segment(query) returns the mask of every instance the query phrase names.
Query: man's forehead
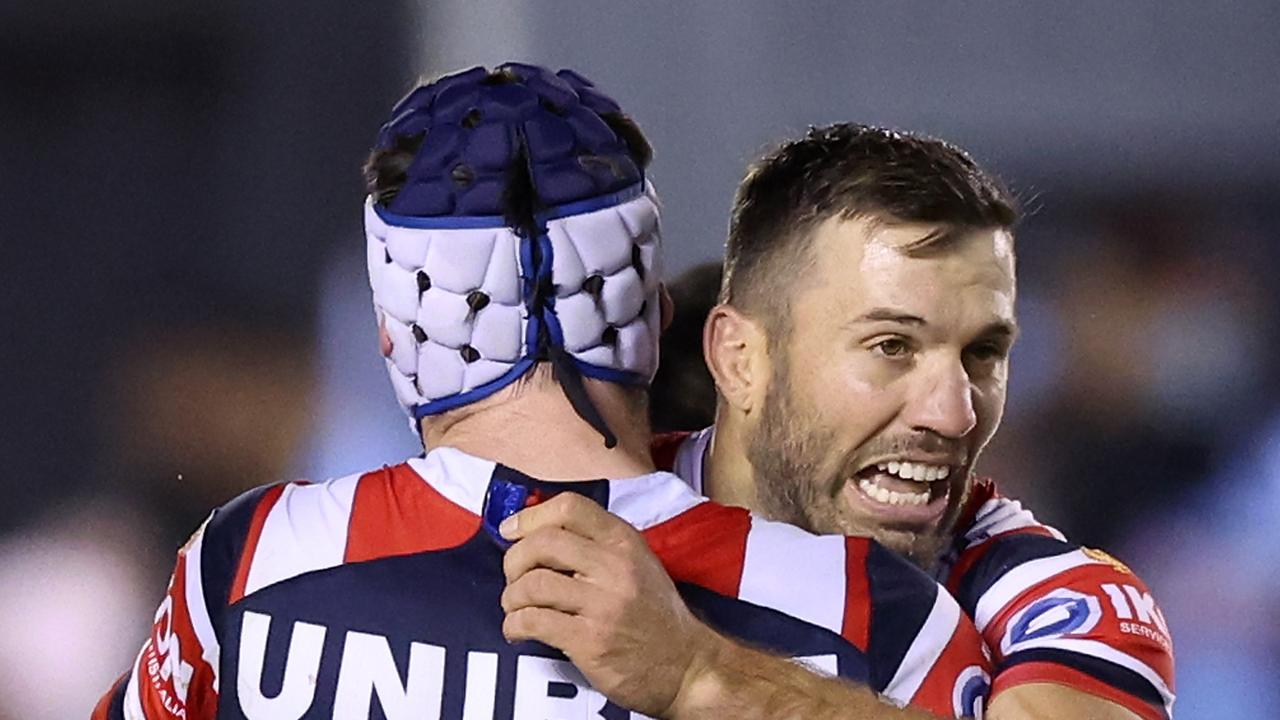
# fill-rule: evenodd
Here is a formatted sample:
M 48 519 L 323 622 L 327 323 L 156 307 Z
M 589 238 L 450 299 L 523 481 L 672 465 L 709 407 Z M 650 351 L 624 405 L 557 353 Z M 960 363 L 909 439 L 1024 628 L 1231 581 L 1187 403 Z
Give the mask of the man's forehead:
M 815 237 L 815 268 L 824 281 L 819 286 L 835 289 L 851 305 L 839 309 L 845 313 L 864 307 L 896 307 L 912 314 L 943 310 L 952 301 L 980 299 L 996 318 L 1012 322 L 1015 290 L 1013 234 L 1000 228 L 958 230 L 941 224 L 890 222 L 874 217 L 831 220 L 819 227 Z
M 916 266 L 906 260 L 937 260 L 945 264 L 966 263 L 977 266 L 989 266 L 998 273 L 1012 277 L 1014 266 L 1014 240 L 1011 232 L 1004 228 L 958 228 L 945 224 L 895 221 L 873 216 L 858 216 L 853 218 L 834 217 L 820 224 L 814 234 L 814 258 L 820 266 L 844 272 L 874 270 L 890 266 L 901 267 Z
M 962 227 L 941 223 L 910 222 L 872 217 L 859 221 L 861 226 L 845 230 L 861 238 L 865 251 L 882 252 L 921 258 L 975 251 L 998 262 L 1011 262 L 1014 256 L 1013 234 L 1006 228 L 982 228 Z

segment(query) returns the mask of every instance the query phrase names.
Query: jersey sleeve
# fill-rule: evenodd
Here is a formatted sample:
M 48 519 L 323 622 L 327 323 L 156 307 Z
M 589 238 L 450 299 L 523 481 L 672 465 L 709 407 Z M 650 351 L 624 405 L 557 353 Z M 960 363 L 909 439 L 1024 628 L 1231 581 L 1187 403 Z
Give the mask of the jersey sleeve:
M 152 628 L 133 664 L 100 701 L 91 715 L 92 720 L 211 720 L 217 713 L 221 627 L 223 611 L 236 587 L 243 585 L 253 542 L 281 489 L 281 485 L 256 487 L 216 510 L 179 551 L 169 586 L 153 618 Z
M 909 562 L 875 542 L 860 538 L 848 539 L 850 563 L 865 567 L 865 581 L 861 588 L 851 581 L 844 634 L 854 644 L 864 643 L 871 664 L 871 687 L 898 705 L 911 705 L 945 717 L 981 717 L 990 686 L 991 664 L 978 631 L 950 594 Z
M 167 591 L 155 614 L 151 630 L 131 668 L 100 701 L 91 716 L 93 720 L 167 720 L 174 717 L 195 720 L 214 717 L 216 712 L 218 647 L 208 615 L 201 575 L 201 561 L 205 528 L 203 525 L 179 552 Z
M 1033 526 L 990 536 L 969 547 L 960 556 L 949 583 L 993 654 L 996 670 L 991 697 L 1019 685 L 1044 682 L 1065 685 L 1121 705 L 1146 720 L 1170 719 L 1174 700 L 1174 664 L 1169 629 L 1148 588 L 1129 568 L 1105 553 L 1069 543 L 1058 535 Z

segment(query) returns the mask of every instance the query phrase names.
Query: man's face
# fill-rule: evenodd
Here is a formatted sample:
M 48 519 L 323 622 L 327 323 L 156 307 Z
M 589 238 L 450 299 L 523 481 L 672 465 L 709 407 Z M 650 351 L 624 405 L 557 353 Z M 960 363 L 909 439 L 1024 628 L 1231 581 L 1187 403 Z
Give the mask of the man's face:
M 971 481 L 970 469 L 1000 423 L 1005 401 L 1009 350 L 1016 332 L 1014 317 L 1015 283 L 1012 238 L 1005 229 L 969 230 L 942 245 L 908 254 L 903 248 L 942 227 L 924 224 L 891 224 L 865 219 L 835 219 L 819 225 L 813 237 L 811 270 L 789 281 L 789 332 L 775 321 L 768 329 L 770 374 L 758 419 L 748 427 L 747 452 L 754 469 L 759 503 L 766 514 L 818 532 L 869 535 L 927 568 L 946 545 Z

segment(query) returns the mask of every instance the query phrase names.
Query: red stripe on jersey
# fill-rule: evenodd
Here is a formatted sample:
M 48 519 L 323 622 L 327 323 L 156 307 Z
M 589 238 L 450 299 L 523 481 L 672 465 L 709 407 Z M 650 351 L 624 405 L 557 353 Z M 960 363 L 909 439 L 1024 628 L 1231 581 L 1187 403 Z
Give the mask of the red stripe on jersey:
M 994 680 L 989 708 L 999 694 L 1016 686 L 1034 683 L 1051 683 L 1066 686 L 1115 703 L 1129 710 L 1145 720 L 1165 720 L 1166 716 L 1163 710 L 1115 688 L 1087 674 L 1056 663 L 1031 661 L 1017 664 L 999 673 Z
M 285 485 L 277 485 L 267 490 L 254 511 L 246 537 L 245 542 L 228 600 L 228 605 L 233 604 L 243 598 L 253 557 L 268 515 L 283 493 Z
M 1138 577 L 1109 564 L 1092 564 L 1074 568 L 1026 589 L 1002 608 L 984 632 L 984 638 L 1000 663 L 1005 659 L 1003 643 L 1009 631 L 1009 624 L 1020 611 L 1056 591 L 1069 591 L 1090 597 L 1097 607 L 1099 615 L 1094 624 L 1086 630 L 1067 633 L 1064 637 L 1100 643 L 1149 667 L 1171 691 L 1174 686 L 1174 662 L 1170 641 L 1165 631 L 1163 618 L 1154 604 L 1145 621 L 1122 588 L 1129 585 L 1140 598 L 1149 598 L 1149 591 Z M 1143 717 L 1163 718 L 1163 708 L 1157 708 L 1153 716 L 1150 703 L 1082 671 L 1088 667 L 1076 670 L 1068 663 L 1077 651 L 1068 650 L 1060 662 L 1029 661 L 1015 664 L 998 674 L 995 680 L 995 687 L 1007 687 L 1030 682 L 1056 682 L 1118 703 Z M 1112 585 L 1113 591 L 1124 595 L 1123 616 L 1118 611 L 1103 585 Z M 1033 640 L 1029 645 L 1013 645 L 1011 654 L 1036 647 Z M 1093 655 L 1083 654 L 1082 663 L 1093 663 Z M 1033 664 L 1038 670 L 1022 669 Z
M 751 514 L 740 508 L 731 508 L 711 502 L 703 502 L 692 509 L 648 529 L 643 533 L 650 546 L 666 568 L 673 581 L 693 583 L 729 597 L 738 597 L 745 560 L 747 536 L 751 526 Z
M 868 648 L 871 622 L 871 609 L 869 581 L 866 565 L 867 552 L 870 539 L 849 536 L 846 540 L 846 602 L 841 635 L 865 653 Z
M 365 474 L 359 479 L 353 500 L 344 562 L 361 562 L 384 557 L 413 554 L 456 547 L 468 541 L 480 528 L 481 518 L 448 499 L 428 484 L 407 463 Z
M 967 574 L 978 561 L 982 559 L 990 548 L 990 543 L 998 539 L 1021 534 L 1034 535 L 1053 538 L 1054 534 L 1045 526 L 1031 526 L 1018 528 L 994 535 L 978 544 L 962 552 L 949 572 L 945 584 L 949 592 L 955 594 L 959 589 Z
M 213 667 L 203 659 L 202 649 L 194 628 L 186 598 L 186 575 L 188 558 L 185 548 L 180 551 L 167 593 L 155 615 L 152 630 L 140 653 L 133 673 L 143 717 L 152 720 L 175 718 L 211 718 L 216 715 L 217 703 Z
M 658 470 L 673 471 L 677 455 L 682 445 L 693 433 L 683 431 L 656 434 L 651 440 L 650 451 L 653 462 Z
M 1130 597 L 1121 589 L 1128 585 L 1139 598 L 1150 598 L 1148 587 L 1137 576 L 1106 564 L 1089 564 L 1063 572 L 1042 583 L 1028 587 L 1000 609 L 984 632 L 984 639 L 999 659 L 1003 659 L 1002 644 L 1010 622 L 1021 610 L 1057 590 L 1067 590 L 1089 596 L 1098 604 L 1099 616 L 1095 624 L 1086 632 L 1071 632 L 1066 636 L 1100 642 L 1148 666 L 1172 689 L 1174 681 L 1174 664 L 1171 639 L 1167 635 L 1163 616 L 1153 602 L 1146 618 L 1140 616 Z M 1122 595 L 1124 615 L 1120 615 L 1104 585 L 1108 585 Z
M 955 695 L 959 681 L 964 679 L 966 670 L 973 668 L 981 670 L 984 677 L 990 678 L 992 667 L 984 653 L 981 636 L 967 617 L 962 614 L 941 654 L 931 668 L 911 701 L 911 705 L 945 717 L 951 717 L 957 714 Z

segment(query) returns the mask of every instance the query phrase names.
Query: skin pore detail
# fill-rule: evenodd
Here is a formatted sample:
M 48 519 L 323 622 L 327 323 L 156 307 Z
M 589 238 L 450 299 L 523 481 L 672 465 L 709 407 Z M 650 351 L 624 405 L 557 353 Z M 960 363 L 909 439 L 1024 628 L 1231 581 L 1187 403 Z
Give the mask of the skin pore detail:
M 760 511 L 814 531 L 871 535 L 924 567 L 931 565 L 949 538 L 969 488 L 972 466 L 1000 423 L 1006 392 L 1009 348 L 1016 337 L 1014 263 L 1011 234 L 1001 229 L 950 230 L 936 225 L 834 217 L 817 226 L 812 240 L 813 272 L 792 282 L 785 342 L 769 343 L 764 355 L 770 371 L 760 390 L 759 412 L 742 425 Z M 923 238 L 945 234 L 945 240 L 923 245 Z

